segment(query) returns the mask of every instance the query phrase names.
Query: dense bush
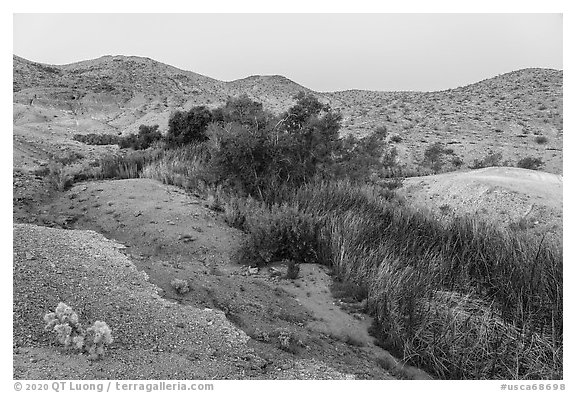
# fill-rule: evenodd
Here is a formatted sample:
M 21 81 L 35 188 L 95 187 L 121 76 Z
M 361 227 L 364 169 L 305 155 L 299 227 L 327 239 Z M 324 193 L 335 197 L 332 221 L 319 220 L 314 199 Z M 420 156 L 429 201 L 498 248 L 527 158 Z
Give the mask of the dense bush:
M 252 100 L 245 94 L 244 94 L 237 98 L 232 98 L 228 99 L 225 105 L 212 111 L 212 121 L 219 123 L 237 123 L 245 127 L 259 129 L 266 128 L 275 117 L 270 113 L 265 111 L 262 104 Z
M 517 162 L 517 167 L 522 168 L 534 170 L 538 170 L 544 164 L 541 158 L 531 157 L 524 157 Z
M 207 126 L 212 120 L 212 114 L 210 110 L 203 106 L 192 107 L 188 112 L 176 111 L 170 116 L 168 124 L 169 127 L 166 139 L 168 146 L 175 147 L 193 143 L 202 142 L 208 139 L 206 132 Z
M 539 135 L 535 137 L 535 140 L 537 144 L 546 144 L 548 142 L 548 138 L 544 136 L 540 135 Z
M 424 152 L 423 157 L 421 161 L 421 165 L 428 168 L 437 173 L 441 170 L 444 164 L 444 158 L 446 155 L 453 154 L 453 150 L 446 148 L 441 142 L 435 142 L 427 147 Z
M 162 134 L 158 130 L 159 126 L 157 125 L 152 126 L 140 125 L 138 134 L 130 134 L 124 137 L 120 138 L 118 143 L 121 148 L 131 148 L 135 150 L 143 150 L 149 148 L 154 143 L 163 139 Z
M 469 167 L 472 169 L 479 169 L 488 167 L 492 167 L 501 166 L 502 153 L 498 152 L 499 153 L 493 153 L 491 152 L 481 159 L 474 159 L 474 161 Z
M 95 134 L 93 133 L 85 135 L 79 134 L 74 135 L 73 139 L 80 142 L 90 145 L 111 145 L 116 144 L 123 148 L 131 148 L 135 150 L 141 150 L 149 148 L 155 142 L 163 139 L 162 135 L 158 130 L 159 126 L 157 125 L 152 126 L 140 125 L 138 134 L 130 134 L 124 137 L 110 134 Z
M 88 145 L 112 145 L 119 144 L 121 139 L 119 136 L 110 134 L 99 134 L 91 133 L 86 135 L 80 134 L 74 135 L 73 140 L 75 140 Z

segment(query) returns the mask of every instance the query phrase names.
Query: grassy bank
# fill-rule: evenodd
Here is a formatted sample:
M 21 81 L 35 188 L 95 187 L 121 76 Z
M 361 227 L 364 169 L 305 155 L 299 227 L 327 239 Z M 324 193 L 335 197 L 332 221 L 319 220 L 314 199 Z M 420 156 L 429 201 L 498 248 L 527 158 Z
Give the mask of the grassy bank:
M 426 214 L 383 197 L 375 187 L 356 187 L 346 182 L 305 185 L 288 198 L 285 204 L 268 207 L 253 200 L 231 199 L 225 208 L 228 222 L 248 232 L 248 239 L 238 254 L 239 260 L 266 263 L 278 260 L 321 263 L 331 266 L 339 279 L 361 286 L 368 294 L 368 311 L 376 318 L 377 326 L 374 330 L 383 346 L 405 361 L 425 369 L 442 378 L 513 379 L 535 379 L 562 378 L 562 251 L 544 239 L 531 239 L 522 234 L 501 230 L 471 219 L 457 219 L 444 226 Z

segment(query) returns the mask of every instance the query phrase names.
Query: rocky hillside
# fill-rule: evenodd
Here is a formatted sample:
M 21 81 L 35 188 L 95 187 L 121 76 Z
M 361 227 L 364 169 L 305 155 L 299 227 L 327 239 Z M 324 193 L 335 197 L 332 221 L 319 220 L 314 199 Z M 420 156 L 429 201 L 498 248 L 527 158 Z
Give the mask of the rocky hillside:
M 521 158 L 528 156 L 542 158 L 545 171 L 562 174 L 563 98 L 563 71 L 547 69 L 524 69 L 499 76 L 463 87 L 437 92 L 382 92 L 353 90 L 327 93 L 313 92 L 322 101 L 341 111 L 344 119 L 342 133 L 363 136 L 369 134 L 378 127 L 385 126 L 397 147 L 400 160 L 410 167 L 416 167 L 429 143 L 441 142 L 467 165 L 491 153 L 502 153 L 502 161 L 514 165 Z M 229 97 L 246 93 L 277 114 L 293 104 L 292 96 L 297 92 L 310 90 L 282 76 L 254 76 L 230 82 L 220 81 L 145 58 L 130 56 L 109 56 L 67 65 L 43 65 L 14 56 L 14 102 L 19 114 L 24 106 L 36 110 L 58 110 L 77 123 L 87 119 L 101 124 L 93 127 L 94 133 L 109 130 L 126 133 L 136 131 L 140 124 L 159 124 L 161 130 L 166 130 L 170 113 L 177 109 L 186 109 L 196 105 L 219 106 Z

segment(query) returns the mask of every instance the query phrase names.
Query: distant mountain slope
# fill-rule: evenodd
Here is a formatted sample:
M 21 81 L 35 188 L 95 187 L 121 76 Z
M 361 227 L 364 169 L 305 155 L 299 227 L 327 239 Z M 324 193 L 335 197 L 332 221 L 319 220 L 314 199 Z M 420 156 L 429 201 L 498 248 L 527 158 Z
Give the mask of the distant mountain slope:
M 299 91 L 312 92 L 322 101 L 341 111 L 343 116 L 343 134 L 368 135 L 378 127 L 384 126 L 394 137 L 400 160 L 410 167 L 415 167 L 429 143 L 440 142 L 451 148 L 467 165 L 491 153 L 502 153 L 502 160 L 514 165 L 519 159 L 528 156 L 542 158 L 545 163 L 544 169 L 553 173 L 562 173 L 563 95 L 563 71 L 547 69 L 526 69 L 512 72 L 463 87 L 437 92 L 383 92 L 354 90 L 321 93 L 313 91 L 282 76 L 253 76 L 229 82 L 225 82 L 180 69 L 146 58 L 130 56 L 108 56 L 66 65 L 53 66 L 32 62 L 14 55 L 14 103 L 34 109 L 40 107 L 63 111 L 77 122 L 80 117 L 87 117 L 102 124 L 98 129 L 113 129 L 124 133 L 135 132 L 140 124 L 159 124 L 161 130 L 166 130 L 169 116 L 175 110 L 187 109 L 195 105 L 219 106 L 229 97 L 245 94 L 263 103 L 266 108 L 278 114 L 293 105 L 293 95 Z M 25 118 L 39 118 L 35 114 Z

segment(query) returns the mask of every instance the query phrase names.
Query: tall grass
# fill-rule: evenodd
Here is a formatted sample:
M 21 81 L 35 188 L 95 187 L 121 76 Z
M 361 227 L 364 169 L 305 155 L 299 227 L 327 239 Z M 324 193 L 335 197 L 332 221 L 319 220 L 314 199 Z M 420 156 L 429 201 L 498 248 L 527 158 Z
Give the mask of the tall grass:
M 448 224 L 442 224 L 426 214 L 382 197 L 375 187 L 355 187 L 346 182 L 329 183 L 323 182 L 304 186 L 287 197 L 287 204 L 268 207 L 250 201 L 244 204 L 237 200 L 228 202 L 225 213 L 231 223 L 248 232 L 248 239 L 239 252 L 239 258 L 265 263 L 278 259 L 324 263 L 331 266 L 341 280 L 363 287 L 368 292 L 368 308 L 375 318 L 380 342 L 389 350 L 411 364 L 424 368 L 442 378 L 515 379 L 562 378 L 562 251 L 544 239 L 534 239 L 467 218 L 456 219 Z
M 162 149 L 150 149 L 144 150 L 130 151 L 124 154 L 109 155 L 102 158 L 97 162 L 100 169 L 96 176 L 97 178 L 104 179 L 123 179 L 138 178 L 143 169 L 148 165 L 158 160 L 163 156 L 164 152 Z
M 200 188 L 202 180 L 209 176 L 206 166 L 206 162 L 209 156 L 209 148 L 207 144 L 203 143 L 196 145 L 186 145 L 176 149 L 163 151 L 162 155 L 155 160 L 146 164 L 140 173 L 140 177 L 155 179 L 167 184 L 178 186 L 188 190 Z

